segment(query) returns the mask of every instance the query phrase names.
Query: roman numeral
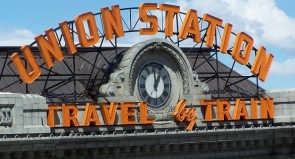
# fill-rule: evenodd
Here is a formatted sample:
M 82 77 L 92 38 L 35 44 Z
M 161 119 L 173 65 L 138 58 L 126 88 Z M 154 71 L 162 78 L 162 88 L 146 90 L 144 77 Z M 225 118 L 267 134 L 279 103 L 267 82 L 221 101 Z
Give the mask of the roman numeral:
M 143 90 L 142 95 L 144 98 L 148 95 L 146 91 L 144 91 Z
M 150 72 L 148 68 L 145 68 L 145 70 L 149 75 L 150 73 Z
M 163 94 L 166 98 L 168 96 L 168 92 L 164 91 Z
M 147 103 L 150 103 L 152 99 L 153 98 L 149 97 L 148 96 Z
M 142 74 L 141 77 L 142 78 L 145 80 L 146 80 L 146 76 L 145 78 Z
M 140 84 L 140 88 L 145 88 L 145 84 Z
M 160 99 L 161 103 L 163 103 L 163 99 L 161 98 L 164 96 L 161 96 Z
M 164 84 L 164 88 L 170 87 L 169 86 L 169 84 Z
M 160 71 L 158 71 L 161 76 L 162 67 L 158 67 L 158 70 Z
M 168 75 L 163 76 L 163 80 L 164 80 L 168 77 L 167 76 Z

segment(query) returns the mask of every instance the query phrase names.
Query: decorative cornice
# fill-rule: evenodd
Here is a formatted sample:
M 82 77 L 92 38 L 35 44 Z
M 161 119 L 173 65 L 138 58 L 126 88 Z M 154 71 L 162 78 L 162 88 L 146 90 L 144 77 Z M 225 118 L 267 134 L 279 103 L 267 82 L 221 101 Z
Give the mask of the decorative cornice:
M 177 158 L 186 157 L 186 156 L 196 158 L 207 156 L 214 156 L 220 158 L 262 157 L 264 156 L 268 157 L 273 156 L 285 158 L 292 156 L 294 157 L 291 150 L 294 144 L 292 133 L 294 130 L 294 126 L 290 127 L 277 127 L 257 128 L 233 130 L 204 130 L 193 132 L 179 131 L 171 132 L 167 131 L 163 132 L 152 132 L 125 134 L 101 135 L 83 135 L 39 137 L 34 137 L 10 139 L 1 139 L 0 152 L 0 158 L 40 158 L 44 157 L 51 158 L 78 157 L 85 158 L 140 158 L 140 156 L 164 158 L 172 156 Z

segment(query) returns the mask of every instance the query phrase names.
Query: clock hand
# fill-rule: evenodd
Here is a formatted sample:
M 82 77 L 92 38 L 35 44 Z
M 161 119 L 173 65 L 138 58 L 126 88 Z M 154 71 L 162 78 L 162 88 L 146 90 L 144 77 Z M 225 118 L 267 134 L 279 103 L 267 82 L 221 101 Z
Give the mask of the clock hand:
M 157 92 L 157 88 L 160 80 L 160 75 L 158 73 L 157 78 L 155 84 L 155 89 Z
M 155 104 L 157 107 L 157 91 L 156 94 Z
M 154 75 L 154 86 L 153 84 L 155 90 L 156 79 L 155 68 L 153 63 L 152 67 L 152 71 Z

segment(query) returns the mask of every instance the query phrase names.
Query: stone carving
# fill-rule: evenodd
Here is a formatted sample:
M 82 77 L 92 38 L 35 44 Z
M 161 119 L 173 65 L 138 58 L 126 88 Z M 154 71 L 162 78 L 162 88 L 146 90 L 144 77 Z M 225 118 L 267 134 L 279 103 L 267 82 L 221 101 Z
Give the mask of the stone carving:
M 115 96 L 114 87 L 114 83 L 113 85 L 112 81 L 110 81 L 106 84 L 102 85 L 99 89 L 99 93 L 104 96 Z
M 125 71 L 121 69 L 116 70 L 115 72 L 111 73 L 109 82 L 103 85 L 99 88 L 99 93 L 104 96 L 115 96 L 116 94 L 115 88 L 115 84 L 113 83 L 120 83 L 124 82 L 125 78 L 125 74 L 124 76 Z
M 201 84 L 200 88 L 203 95 L 209 94 L 209 87 L 207 83 L 201 82 Z
M 149 61 L 156 61 L 164 64 L 171 70 L 173 77 L 173 82 L 171 82 L 171 85 L 176 84 L 174 92 L 168 92 L 173 94 L 167 100 L 166 105 L 160 108 L 155 109 L 151 108 L 148 109 L 148 117 L 156 120 L 157 121 L 173 121 L 172 115 L 175 109 L 179 96 L 182 96 L 191 100 L 199 99 L 192 96 L 205 95 L 209 93 L 209 88 L 207 84 L 202 82 L 198 79 L 198 74 L 192 71 L 190 64 L 185 55 L 182 51 L 169 41 L 161 39 L 152 39 L 147 41 L 138 43 L 128 50 L 125 54 L 122 60 L 119 65 L 118 69 L 110 75 L 109 82 L 101 86 L 99 90 L 102 97 L 98 99 L 99 102 L 110 101 L 119 101 L 126 98 L 126 102 L 127 101 L 139 102 L 141 100 L 136 91 L 139 71 L 142 66 L 146 65 Z M 123 97 L 121 98 L 112 98 L 114 97 Z M 139 117 L 139 114 L 136 115 Z
M 11 126 L 12 124 L 11 110 L 12 109 L 8 107 L 4 108 L 6 107 L 0 109 L 0 125 L 3 126 Z
M 111 73 L 110 78 L 111 81 L 115 83 L 119 83 L 124 82 L 125 78 L 125 73 L 124 75 L 125 71 L 123 69 L 119 69 L 113 73 Z

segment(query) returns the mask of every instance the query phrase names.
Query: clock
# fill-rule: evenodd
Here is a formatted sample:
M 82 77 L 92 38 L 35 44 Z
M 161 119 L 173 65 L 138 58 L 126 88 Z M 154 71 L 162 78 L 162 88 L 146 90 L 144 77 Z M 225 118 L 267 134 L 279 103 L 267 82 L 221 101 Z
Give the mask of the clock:
M 163 108 L 168 101 L 169 101 L 171 94 L 171 80 L 169 74 L 165 68 L 164 66 L 159 63 L 155 62 L 150 62 L 142 66 L 139 72 L 138 79 L 138 89 L 141 100 L 145 101 L 150 109 L 158 109 Z

